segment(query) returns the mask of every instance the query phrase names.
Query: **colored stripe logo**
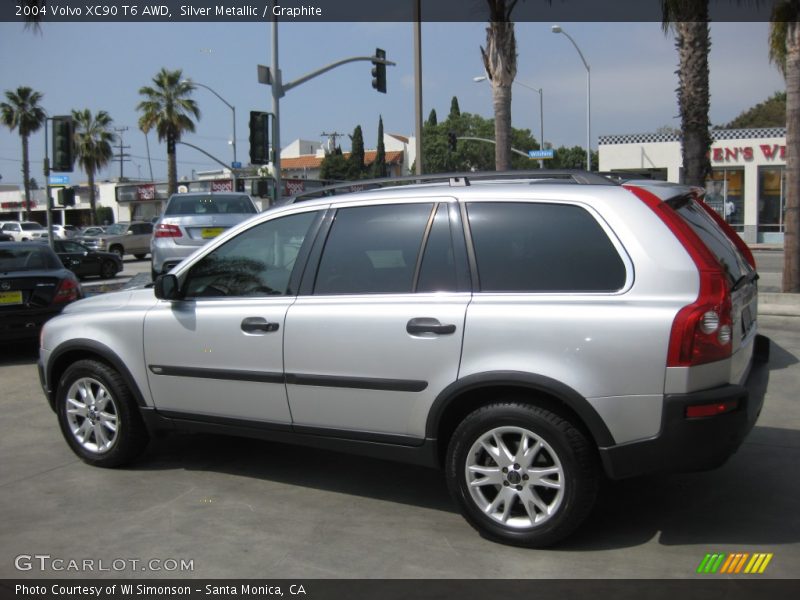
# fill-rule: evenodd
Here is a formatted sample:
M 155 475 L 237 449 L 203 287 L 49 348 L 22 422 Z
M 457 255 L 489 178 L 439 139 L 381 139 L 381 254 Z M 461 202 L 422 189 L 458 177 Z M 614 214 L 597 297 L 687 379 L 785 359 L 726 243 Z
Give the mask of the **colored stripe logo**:
M 728 554 L 724 553 L 710 553 L 706 555 L 697 568 L 696 572 L 700 574 L 763 574 L 773 557 L 773 553 L 732 553 Z

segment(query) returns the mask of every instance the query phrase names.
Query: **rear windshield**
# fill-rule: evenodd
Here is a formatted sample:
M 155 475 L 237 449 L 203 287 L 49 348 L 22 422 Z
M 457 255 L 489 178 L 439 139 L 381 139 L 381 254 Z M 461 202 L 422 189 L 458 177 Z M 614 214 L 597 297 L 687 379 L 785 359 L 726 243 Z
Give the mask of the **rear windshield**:
M 61 263 L 53 252 L 47 247 L 31 242 L 29 247 L 4 247 L 0 248 L 0 272 L 6 273 L 24 271 L 57 269 L 61 267 Z
M 752 269 L 745 258 L 726 234 L 695 200 L 688 196 L 668 203 L 687 222 L 718 260 L 732 283 L 737 283 L 742 277 L 751 273 Z
M 21 227 L 24 231 L 28 231 L 39 230 L 44 229 L 43 226 L 37 223 L 23 223 L 22 222 Z
M 240 195 L 218 195 L 213 196 L 199 195 L 173 197 L 169 202 L 165 211 L 165 216 L 184 215 L 225 214 L 255 214 L 256 210 L 252 202 L 247 197 Z

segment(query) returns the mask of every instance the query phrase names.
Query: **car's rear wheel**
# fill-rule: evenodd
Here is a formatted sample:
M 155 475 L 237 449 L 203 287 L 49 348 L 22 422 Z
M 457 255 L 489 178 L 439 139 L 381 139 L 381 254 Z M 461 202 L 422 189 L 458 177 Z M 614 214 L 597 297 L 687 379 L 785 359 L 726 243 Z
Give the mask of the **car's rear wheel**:
M 148 441 L 148 434 L 131 393 L 121 375 L 108 365 L 94 360 L 81 360 L 70 366 L 65 372 L 58 385 L 56 400 L 57 412 L 62 432 L 71 449 L 84 461 L 95 466 L 108 467 L 118 466 L 131 461 L 143 451 Z
M 142 260 L 146 258 L 147 254 L 146 253 L 144 254 L 140 253 L 138 254 L 134 254 L 134 257 L 139 260 Z
M 530 547 L 544 547 L 554 544 L 568 536 L 586 517 L 594 504 L 598 485 L 597 459 L 592 445 L 582 432 L 562 417 L 540 407 L 514 401 L 485 406 L 468 415 L 455 431 L 449 444 L 446 462 L 446 475 L 449 488 L 466 519 L 485 537 L 505 543 Z
M 100 273 L 101 278 L 112 278 L 116 275 L 117 271 L 116 264 L 110 260 L 106 260 L 101 264 Z

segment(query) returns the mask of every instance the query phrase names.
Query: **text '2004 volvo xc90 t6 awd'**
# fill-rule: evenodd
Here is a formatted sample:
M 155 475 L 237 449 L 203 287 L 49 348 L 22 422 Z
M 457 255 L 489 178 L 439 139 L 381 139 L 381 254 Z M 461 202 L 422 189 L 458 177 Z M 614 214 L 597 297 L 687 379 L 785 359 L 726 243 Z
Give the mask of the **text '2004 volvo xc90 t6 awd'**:
M 757 388 L 770 343 L 757 334 L 757 273 L 749 249 L 701 200 L 697 189 L 647 182 L 619 185 L 593 173 L 538 173 L 506 180 L 500 174 L 456 176 L 432 183 L 333 195 L 275 207 L 225 232 L 150 287 L 112 293 L 75 303 L 45 326 L 39 357 L 42 385 L 71 449 L 89 464 L 112 467 L 135 459 L 155 431 L 172 430 L 224 432 L 359 453 L 442 468 L 453 496 L 465 518 L 487 538 L 537 548 L 561 541 L 587 516 L 595 500 L 600 477 L 622 478 L 657 471 L 706 469 L 718 466 L 738 448 L 760 411 L 764 391 Z

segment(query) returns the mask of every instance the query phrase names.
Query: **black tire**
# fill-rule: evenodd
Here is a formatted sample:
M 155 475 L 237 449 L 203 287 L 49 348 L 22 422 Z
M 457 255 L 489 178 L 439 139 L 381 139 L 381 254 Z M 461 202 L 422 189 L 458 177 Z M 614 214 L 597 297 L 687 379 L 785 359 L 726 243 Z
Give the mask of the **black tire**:
M 101 263 L 100 272 L 100 277 L 106 279 L 115 277 L 118 271 L 116 265 L 112 260 L 106 260 Z
M 74 363 L 65 371 L 58 384 L 56 399 L 56 408 L 60 427 L 69 446 L 85 463 L 100 467 L 115 467 L 128 463 L 141 454 L 147 445 L 149 437 L 134 399 L 122 376 L 115 370 L 104 363 L 93 360 L 82 360 Z M 84 393 L 78 391 L 82 386 Z
M 138 253 L 140 254 L 134 254 L 134 257 L 139 260 L 141 260 L 145 259 L 147 255 L 146 253 L 144 254 Z
M 508 401 L 485 406 L 468 415 L 456 429 L 449 443 L 445 466 L 448 487 L 466 520 L 482 535 L 492 540 L 513 545 L 537 548 L 550 546 L 564 539 L 576 529 L 591 511 L 597 495 L 600 470 L 594 446 L 582 432 L 562 417 L 540 407 L 516 401 Z M 522 460 L 520 448 L 536 448 Z M 498 458 L 493 458 L 487 448 L 498 449 Z M 488 438 L 488 444 L 481 445 L 482 438 Z M 484 485 L 473 485 L 484 480 Z

